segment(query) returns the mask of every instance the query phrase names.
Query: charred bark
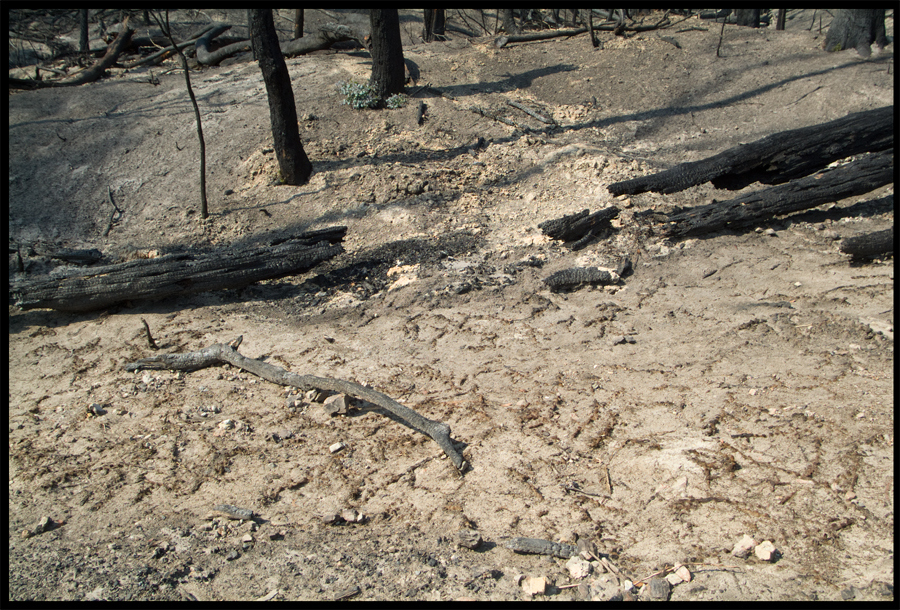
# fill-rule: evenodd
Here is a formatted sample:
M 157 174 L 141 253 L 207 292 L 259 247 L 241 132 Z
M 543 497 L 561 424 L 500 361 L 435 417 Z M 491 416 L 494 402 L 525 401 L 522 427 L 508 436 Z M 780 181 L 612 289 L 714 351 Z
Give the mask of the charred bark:
M 25 280 L 15 283 L 10 287 L 16 303 L 22 309 L 47 308 L 65 311 L 89 311 L 132 300 L 161 298 L 213 290 L 240 288 L 258 281 L 301 273 L 342 252 L 341 240 L 347 227 L 333 227 L 325 230 L 307 232 L 289 240 L 258 247 L 221 250 L 206 254 L 174 253 L 155 259 L 145 259 L 75 271 L 65 278 Z
M 667 216 L 668 226 L 664 227 L 662 232 L 670 236 L 681 236 L 702 234 L 723 229 L 738 228 L 770 219 L 776 216 L 807 209 L 853 196 L 862 195 L 893 181 L 893 152 L 880 152 L 862 158 L 829 171 L 731 200 L 692 208 Z
M 275 151 L 284 183 L 291 185 L 302 185 L 308 181 L 313 168 L 303 148 L 299 133 L 296 108 L 292 87 L 286 64 L 279 45 L 271 9 L 249 10 L 251 16 L 250 31 L 255 53 L 259 63 L 266 86 Z
M 645 192 L 673 193 L 711 180 L 716 188 L 740 189 L 756 181 L 766 184 L 780 184 L 815 172 L 834 161 L 861 153 L 888 150 L 893 147 L 893 107 L 886 107 L 857 113 L 826 123 L 777 133 L 752 143 L 735 147 L 701 161 L 686 163 L 656 174 L 611 184 L 607 188 L 612 195 L 635 194 Z
M 559 271 L 549 276 L 542 281 L 554 292 L 573 289 L 587 284 L 596 285 L 603 285 L 612 283 L 612 276 L 608 271 L 594 267 L 576 267 Z
M 568 242 L 575 241 L 576 244 L 587 236 L 592 236 L 597 234 L 603 229 L 608 227 L 610 221 L 618 215 L 619 209 L 613 206 L 590 214 L 587 209 L 580 212 L 544 222 L 538 225 L 544 234 L 552 238 Z
M 893 252 L 893 228 L 876 232 L 859 235 L 854 237 L 845 239 L 841 242 L 840 251 L 846 254 L 850 254 L 854 258 L 863 258 L 877 256 Z
M 885 26 L 885 8 L 876 8 L 872 9 L 837 9 L 822 47 L 828 52 L 832 52 L 855 48 L 862 57 L 869 57 L 871 53 L 871 45 L 882 48 L 886 45 Z
M 386 99 L 392 95 L 401 93 L 405 84 L 405 66 L 401 40 L 398 9 L 370 9 L 372 71 L 369 83 L 374 87 L 379 98 Z

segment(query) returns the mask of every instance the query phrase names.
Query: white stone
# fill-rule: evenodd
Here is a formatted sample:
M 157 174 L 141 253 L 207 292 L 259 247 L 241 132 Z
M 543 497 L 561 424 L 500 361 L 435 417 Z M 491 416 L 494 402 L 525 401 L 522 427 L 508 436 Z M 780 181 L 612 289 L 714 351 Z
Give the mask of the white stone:
M 757 546 L 754 551 L 755 555 L 762 561 L 771 561 L 774 559 L 777 549 L 771 541 L 765 540 Z
M 757 544 L 753 538 L 745 534 L 741 540 L 737 543 L 731 553 L 734 557 L 747 558 Z
M 572 579 L 583 579 L 591 573 L 592 567 L 590 563 L 578 556 L 573 556 L 567 561 L 566 566 Z

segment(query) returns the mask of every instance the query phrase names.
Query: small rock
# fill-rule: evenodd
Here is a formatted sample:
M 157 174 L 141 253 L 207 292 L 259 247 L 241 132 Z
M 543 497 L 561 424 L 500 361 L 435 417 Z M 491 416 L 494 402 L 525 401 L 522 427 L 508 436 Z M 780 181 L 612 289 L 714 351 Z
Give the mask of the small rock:
M 349 523 L 353 523 L 357 522 L 360 515 L 355 509 L 351 508 L 347 508 L 341 512 L 341 516 L 343 520 Z
M 234 421 L 230 419 L 225 419 L 219 423 L 217 427 L 221 430 L 229 430 L 235 427 Z
M 678 575 L 681 580 L 685 582 L 690 582 L 692 578 L 692 574 L 686 566 L 682 565 L 678 566 L 675 568 L 674 574 Z
M 336 394 L 325 399 L 323 405 L 326 412 L 329 416 L 333 417 L 339 415 L 347 414 L 350 403 L 350 398 L 345 394 Z
M 734 556 L 740 558 L 747 558 L 757 544 L 751 537 L 745 534 L 743 538 L 736 544 L 731 553 Z
M 341 442 L 336 442 L 329 447 L 329 451 L 332 453 L 335 453 L 341 450 L 347 446 L 343 443 Z
M 566 567 L 568 570 L 572 579 L 582 579 L 588 576 L 592 570 L 591 564 L 579 556 L 572 556 L 566 563 Z
M 321 403 L 327 398 L 329 394 L 321 390 L 313 389 L 306 392 L 305 396 L 308 402 L 312 402 Z
M 649 595 L 651 600 L 664 601 L 668 600 L 671 588 L 669 583 L 665 578 L 653 577 L 649 583 Z
M 776 236 L 777 234 L 775 230 L 771 228 L 767 228 L 763 233 L 768 236 Z
M 227 554 L 225 558 L 228 561 L 233 561 L 239 558 L 240 554 L 237 550 L 233 550 Z
M 223 194 L 226 196 L 232 195 L 234 192 L 234 190 L 232 189 L 226 189 Z
M 771 541 L 765 540 L 757 546 L 754 550 L 755 555 L 762 561 L 771 561 L 776 557 L 777 549 Z
M 676 586 L 682 583 L 683 581 L 680 576 L 674 573 L 670 573 L 664 578 L 671 586 Z
M 92 403 L 88 408 L 88 413 L 93 416 L 101 416 L 107 413 L 106 409 L 104 409 L 103 405 L 96 403 Z
M 252 535 L 248 533 L 243 536 L 241 540 L 242 543 L 250 543 L 254 542 L 254 539 Z
M 459 546 L 471 549 L 476 549 L 481 544 L 482 540 L 480 533 L 472 529 L 462 529 L 457 532 L 457 544 Z
M 590 597 L 591 601 L 611 601 L 621 594 L 618 578 L 614 575 L 610 574 L 603 574 L 591 580 L 590 589 Z
M 543 576 L 525 578 L 522 583 L 522 587 L 526 594 L 532 596 L 545 594 L 548 583 L 547 578 Z
M 213 511 L 217 516 L 221 516 L 233 520 L 251 520 L 253 517 L 253 511 L 248 509 L 244 509 L 231 505 L 225 504 L 221 504 L 214 507 Z

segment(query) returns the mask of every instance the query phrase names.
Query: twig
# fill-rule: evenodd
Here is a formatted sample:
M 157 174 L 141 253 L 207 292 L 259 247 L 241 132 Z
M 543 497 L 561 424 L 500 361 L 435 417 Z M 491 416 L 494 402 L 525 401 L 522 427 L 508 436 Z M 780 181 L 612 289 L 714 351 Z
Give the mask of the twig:
M 150 348 L 155 350 L 159 348 L 152 336 L 150 330 L 149 326 L 145 319 L 141 318 L 141 322 L 143 323 L 146 333 L 149 345 Z
M 107 225 L 103 233 L 103 237 L 107 237 L 111 229 L 114 217 L 117 212 L 121 218 L 122 212 L 116 205 L 113 199 L 110 187 L 108 185 L 108 197 L 113 209 L 110 213 Z
M 720 32 L 720 36 L 716 52 L 716 57 L 721 57 L 719 53 L 723 39 L 724 32 L 725 26 L 725 20 L 723 20 L 722 25 L 721 31 Z
M 236 351 L 243 337 L 239 337 L 228 344 L 215 344 L 198 351 L 178 354 L 162 354 L 124 365 L 126 370 L 131 372 L 146 369 L 165 369 L 191 371 L 226 363 L 245 370 L 273 383 L 305 389 L 312 388 L 351 395 L 377 405 L 390 412 L 397 421 L 432 438 L 442 449 L 461 473 L 467 469 L 467 463 L 453 445 L 450 435 L 451 429 L 447 424 L 426 418 L 415 411 L 372 389 L 349 381 L 305 375 L 299 375 L 259 360 L 247 358 Z
M 522 111 L 536 119 L 544 123 L 552 125 L 556 124 L 554 120 L 546 117 L 535 112 L 531 110 L 525 106 L 517 102 L 513 101 L 507 101 L 507 104 Z

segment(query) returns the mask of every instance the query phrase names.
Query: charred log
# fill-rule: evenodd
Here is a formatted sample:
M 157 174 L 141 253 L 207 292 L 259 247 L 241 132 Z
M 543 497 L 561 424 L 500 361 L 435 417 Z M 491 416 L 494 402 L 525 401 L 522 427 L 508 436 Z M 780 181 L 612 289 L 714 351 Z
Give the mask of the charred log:
M 673 193 L 711 180 L 717 188 L 737 190 L 757 181 L 766 184 L 781 184 L 816 172 L 834 161 L 862 153 L 888 150 L 893 147 L 893 106 L 855 113 L 831 122 L 777 133 L 752 143 L 735 147 L 701 161 L 686 163 L 656 174 L 612 184 L 607 188 L 612 195 L 634 194 L 650 191 L 662 193 Z
M 853 258 L 863 258 L 883 255 L 893 252 L 893 228 L 880 231 L 861 235 L 845 239 L 841 242 L 840 251 L 846 254 L 850 254 Z
M 811 208 L 853 196 L 862 195 L 893 181 L 893 152 L 882 152 L 863 157 L 855 161 L 822 173 L 724 202 L 718 202 L 692 208 L 669 215 L 667 219 L 669 225 L 663 228 L 663 233 L 672 236 L 696 235 L 728 228 L 737 228 L 767 220 L 777 216 Z
M 187 252 L 170 254 L 154 259 L 144 259 L 74 271 L 65 277 L 22 280 L 11 285 L 11 294 L 21 309 L 47 308 L 68 311 L 89 311 L 132 300 L 161 298 L 213 290 L 240 288 L 261 280 L 282 277 L 303 272 L 344 251 L 338 242 L 346 231 L 346 227 L 335 227 L 325 232 L 310 232 L 277 244 L 247 248 L 234 248 L 203 254 Z

